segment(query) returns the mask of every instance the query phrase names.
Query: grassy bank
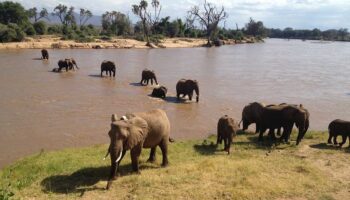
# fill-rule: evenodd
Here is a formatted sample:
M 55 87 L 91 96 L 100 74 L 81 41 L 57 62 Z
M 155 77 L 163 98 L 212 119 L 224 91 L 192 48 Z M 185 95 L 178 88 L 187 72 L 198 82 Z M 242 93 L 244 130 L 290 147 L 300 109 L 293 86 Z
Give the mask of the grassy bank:
M 327 133 L 317 132 L 309 132 L 299 147 L 295 145 L 295 140 L 289 145 L 284 144 L 272 148 L 265 144 L 258 144 L 256 140 L 257 135 L 247 134 L 236 136 L 230 156 L 221 150 L 222 146 L 216 148 L 214 144 L 215 136 L 204 140 L 180 141 L 170 144 L 169 151 L 170 166 L 166 168 L 158 167 L 162 159 L 159 148 L 157 164 L 151 164 L 145 162 L 148 157 L 149 150 L 144 150 L 141 159 L 141 175 L 132 174 L 128 152 L 121 165 L 121 174 L 109 191 L 104 190 L 109 170 L 109 160 L 102 161 L 108 145 L 102 145 L 78 149 L 70 149 L 54 152 L 43 152 L 23 159 L 0 171 L 0 199 L 9 196 L 13 198 L 34 199 L 72 199 L 80 197 L 84 199 L 326 199 L 344 199 L 348 198 L 350 186 L 349 149 L 345 148 L 341 149 L 326 145 Z

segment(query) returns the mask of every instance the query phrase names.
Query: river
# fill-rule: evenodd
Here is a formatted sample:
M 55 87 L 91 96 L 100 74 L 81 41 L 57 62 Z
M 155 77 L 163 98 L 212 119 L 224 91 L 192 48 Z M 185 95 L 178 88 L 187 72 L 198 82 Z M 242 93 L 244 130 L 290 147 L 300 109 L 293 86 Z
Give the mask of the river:
M 41 151 L 105 143 L 109 142 L 107 133 L 110 127 L 110 118 L 113 113 L 121 115 L 127 112 L 143 111 L 159 108 L 166 110 L 171 123 L 171 135 L 176 139 L 203 138 L 210 134 L 215 134 L 217 122 L 220 116 L 227 114 L 239 120 L 243 106 L 251 102 L 260 101 L 268 104 L 284 102 L 298 104 L 302 103 L 310 112 L 310 130 L 326 130 L 330 121 L 336 118 L 350 119 L 350 43 L 336 42 L 327 42 L 269 39 L 264 43 L 235 45 L 216 48 L 141 49 L 61 49 L 49 50 L 50 62 L 37 60 L 41 55 L 39 50 L 12 50 L 0 51 L 0 168 L 21 157 Z M 199 103 L 191 102 L 177 103 L 175 99 L 176 94 L 175 87 L 177 81 L 183 77 L 199 80 L 200 94 Z M 168 98 L 164 101 L 149 97 L 153 87 L 141 87 L 135 83 L 140 81 L 142 69 L 147 68 L 155 70 L 159 83 L 168 87 Z M 57 60 L 66 57 L 74 57 L 81 69 L 74 72 L 52 73 L 51 69 L 57 66 Z M 99 78 L 100 64 L 104 60 L 111 60 L 117 64 L 116 78 Z

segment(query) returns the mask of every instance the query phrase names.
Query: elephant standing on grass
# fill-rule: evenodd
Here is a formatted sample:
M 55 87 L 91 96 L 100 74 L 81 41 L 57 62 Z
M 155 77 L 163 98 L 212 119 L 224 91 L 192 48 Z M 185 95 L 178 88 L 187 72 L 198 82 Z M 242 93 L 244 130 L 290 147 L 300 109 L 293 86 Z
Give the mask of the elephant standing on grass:
M 101 64 L 101 77 L 103 76 L 103 72 L 106 71 L 106 75 L 112 76 L 112 72 L 113 73 L 113 77 L 115 77 L 116 69 L 115 63 L 111 61 L 103 61 Z
M 49 54 L 47 50 L 45 49 L 43 49 L 41 50 L 42 58 L 42 59 L 46 60 L 44 59 L 49 60 Z
M 242 112 L 242 121 L 240 122 L 243 122 L 243 131 L 247 130 L 250 124 L 255 123 L 256 125 L 256 129 L 255 133 L 261 132 L 260 131 L 260 129 L 262 121 L 262 116 L 263 110 L 265 106 L 263 103 L 258 102 L 254 102 L 244 107 L 244 108 Z
M 59 72 L 64 68 L 67 70 L 65 71 L 71 70 L 73 69 L 74 71 L 74 64 L 78 70 L 79 69 L 77 65 L 75 60 L 72 58 L 68 59 L 66 59 L 62 60 L 62 59 L 58 61 L 58 67 L 59 65 L 58 72 Z
M 158 85 L 157 79 L 154 71 L 152 70 L 144 69 L 142 72 L 142 77 L 140 83 L 142 85 L 146 84 L 147 86 L 149 82 L 150 79 L 151 81 L 152 86 L 153 84 L 153 80 L 154 80 L 156 85 Z
M 337 136 L 341 135 L 342 137 L 342 142 L 338 145 L 340 145 L 340 147 L 346 143 L 347 137 L 349 137 L 349 148 L 350 146 L 350 121 L 340 120 L 342 119 L 336 119 L 331 122 L 328 127 L 329 134 L 328 143 L 331 144 L 332 142 L 332 137 L 333 139 L 333 144 L 335 145 L 339 144 L 337 142 Z
M 156 147 L 160 146 L 163 155 L 162 166 L 168 166 L 168 145 L 170 130 L 170 123 L 164 110 L 157 109 L 147 112 L 133 113 L 122 117 L 118 120 L 116 115 L 112 115 L 112 119 L 111 128 L 108 134 L 110 138 L 110 145 L 108 151 L 111 155 L 111 166 L 110 175 L 108 180 L 107 189 L 109 189 L 114 179 L 120 163 L 124 156 L 127 150 L 130 150 L 133 171 L 140 173 L 139 172 L 139 158 L 142 148 L 151 148 L 150 155 L 148 161 L 153 163 L 156 159 Z
M 229 155 L 230 153 L 230 147 L 232 143 L 233 137 L 236 136 L 236 133 L 239 128 L 237 124 L 238 123 L 235 123 L 234 119 L 229 117 L 226 115 L 225 115 L 219 119 L 217 127 L 217 145 L 221 144 L 223 139 L 224 141 L 224 151 L 227 151 Z
M 193 92 L 194 91 L 195 91 L 197 95 L 196 100 L 197 103 L 199 100 L 199 86 L 197 81 L 195 80 L 190 80 L 182 79 L 178 81 L 176 87 L 177 95 L 177 99 L 180 100 L 180 95 L 184 95 L 181 97 L 186 97 L 184 96 L 188 95 L 190 101 L 192 100 Z

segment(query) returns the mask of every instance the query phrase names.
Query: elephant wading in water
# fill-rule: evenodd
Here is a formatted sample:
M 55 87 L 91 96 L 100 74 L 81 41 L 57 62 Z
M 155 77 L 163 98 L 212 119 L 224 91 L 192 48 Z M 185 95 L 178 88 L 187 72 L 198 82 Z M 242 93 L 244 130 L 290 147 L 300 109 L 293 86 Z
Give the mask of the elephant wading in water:
M 152 97 L 156 97 L 165 99 L 166 97 L 167 92 L 167 88 L 165 86 L 161 86 L 157 88 L 154 88 L 151 95 Z
M 170 130 L 170 123 L 166 114 L 163 110 L 157 109 L 147 112 L 128 114 L 122 117 L 118 120 L 116 114 L 112 115 L 112 119 L 111 128 L 108 134 L 110 138 L 110 144 L 107 155 L 110 153 L 111 157 L 111 167 L 107 187 L 108 190 L 115 179 L 115 176 L 118 171 L 119 165 L 127 150 L 130 150 L 133 171 L 140 173 L 139 172 L 139 158 L 142 148 L 151 148 L 150 156 L 148 161 L 153 163 L 156 159 L 156 147 L 160 146 L 163 155 L 162 166 L 168 166 L 168 145 Z
M 180 95 L 184 95 L 181 97 L 186 97 L 184 96 L 188 95 L 190 101 L 192 100 L 193 92 L 194 91 L 195 91 L 197 95 L 196 100 L 197 103 L 199 100 L 199 86 L 197 81 L 195 80 L 190 80 L 182 79 L 178 81 L 176 87 L 177 95 L 177 99 L 180 100 Z
M 332 137 L 333 139 L 333 144 L 336 145 L 338 144 L 336 138 L 337 140 L 337 136 L 341 135 L 342 137 L 342 142 L 338 145 L 340 145 L 340 147 L 346 143 L 347 137 L 349 137 L 349 148 L 350 146 L 350 121 L 340 120 L 342 119 L 336 119 L 331 122 L 328 127 L 329 134 L 328 143 L 331 144 L 332 142 Z
M 275 139 L 274 129 L 278 129 L 283 128 L 283 134 L 281 140 L 288 142 L 294 123 L 298 129 L 298 135 L 296 143 L 298 145 L 301 141 L 309 127 L 309 113 L 306 109 L 301 106 L 284 105 L 282 106 L 265 107 L 263 110 L 261 127 L 260 128 L 259 141 L 262 141 L 262 137 L 264 132 L 269 128 L 269 134 L 272 140 L 276 140 Z
M 101 77 L 103 76 L 103 72 L 106 71 L 106 75 L 112 76 L 112 72 L 113 73 L 113 77 L 115 77 L 116 69 L 115 63 L 111 61 L 103 61 L 101 65 Z
M 58 62 L 59 69 L 58 67 L 58 72 L 59 72 L 64 68 L 67 70 L 65 71 L 71 70 L 73 69 L 74 71 L 74 64 L 76 68 L 79 69 L 77 65 L 75 60 L 72 58 L 68 59 L 60 60 Z
M 223 139 L 224 141 L 224 151 L 227 151 L 229 155 L 230 153 L 230 147 L 232 143 L 233 137 L 236 136 L 236 133 L 239 128 L 237 124 L 238 123 L 235 123 L 234 119 L 229 117 L 226 115 L 225 115 L 219 119 L 217 127 L 217 145 L 221 144 Z
M 262 116 L 263 110 L 265 106 L 263 103 L 255 102 L 254 102 L 244 107 L 244 108 L 242 112 L 242 121 L 239 123 L 243 122 L 243 131 L 247 130 L 250 124 L 255 123 L 256 125 L 256 129 L 255 133 L 258 133 L 260 130 L 261 125 L 262 121 Z
M 41 51 L 43 61 L 44 60 L 46 60 L 44 59 L 49 60 L 49 54 L 47 50 L 45 49 L 42 49 Z
M 157 79 L 154 71 L 152 70 L 144 69 L 142 72 L 142 77 L 140 83 L 142 85 L 146 84 L 147 86 L 149 82 L 150 79 L 151 81 L 152 86 L 153 84 L 153 80 L 154 80 L 156 85 L 158 85 Z

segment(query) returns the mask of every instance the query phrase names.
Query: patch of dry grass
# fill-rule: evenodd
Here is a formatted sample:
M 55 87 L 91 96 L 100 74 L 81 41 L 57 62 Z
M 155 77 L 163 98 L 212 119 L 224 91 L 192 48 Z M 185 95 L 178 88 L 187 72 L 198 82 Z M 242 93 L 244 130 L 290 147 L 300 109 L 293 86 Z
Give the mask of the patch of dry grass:
M 182 141 L 170 144 L 169 151 L 170 167 L 160 168 L 161 154 L 158 148 L 158 160 L 156 164 L 145 163 L 148 156 L 149 150 L 144 150 L 141 159 L 141 175 L 133 174 L 131 170 L 129 154 L 124 158 L 121 167 L 121 174 L 115 182 L 109 191 L 104 190 L 109 170 L 109 161 L 101 161 L 106 151 L 107 146 L 103 145 L 79 149 L 68 149 L 56 152 L 45 152 L 23 159 L 4 169 L 0 173 L 0 186 L 4 194 L 15 194 L 14 198 L 57 199 L 72 199 L 76 198 L 89 199 L 342 199 L 349 191 L 349 149 L 339 149 L 324 144 L 328 134 L 317 132 L 310 132 L 299 147 L 295 146 L 295 142 L 270 147 L 268 143 L 258 144 L 256 140 L 257 135 L 244 134 L 236 136 L 230 156 L 222 151 L 222 146 L 217 147 L 214 145 L 215 137 L 210 137 L 206 140 Z

